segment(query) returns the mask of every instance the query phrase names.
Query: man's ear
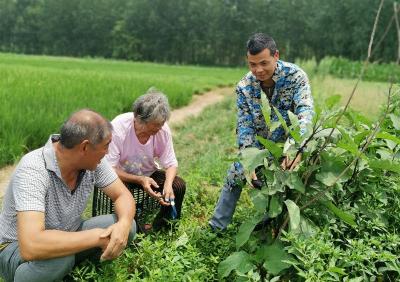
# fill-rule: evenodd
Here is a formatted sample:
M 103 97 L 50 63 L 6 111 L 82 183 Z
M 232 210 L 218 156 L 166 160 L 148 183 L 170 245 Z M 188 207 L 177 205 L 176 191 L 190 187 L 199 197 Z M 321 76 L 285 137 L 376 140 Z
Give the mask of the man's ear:
M 275 59 L 278 60 L 279 60 L 279 50 L 276 50 L 274 56 Z
M 86 153 L 88 151 L 90 143 L 89 140 L 83 140 L 79 145 L 79 149 L 81 152 Z

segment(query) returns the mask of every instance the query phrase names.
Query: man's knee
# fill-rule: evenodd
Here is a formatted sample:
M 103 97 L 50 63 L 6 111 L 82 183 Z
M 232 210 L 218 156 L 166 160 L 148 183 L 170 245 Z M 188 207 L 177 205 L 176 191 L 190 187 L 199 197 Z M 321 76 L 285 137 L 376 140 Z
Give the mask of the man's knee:
M 228 171 L 227 176 L 225 180 L 224 188 L 229 189 L 236 188 L 241 189 L 245 184 L 246 178 L 245 178 L 243 166 L 238 162 L 234 162 L 236 163 L 233 163 Z
M 107 215 L 102 215 L 91 218 L 83 222 L 83 223 L 80 229 L 83 230 L 87 230 L 97 228 L 101 228 L 105 229 L 114 224 L 118 222 L 118 217 L 114 214 L 109 214 Z M 129 243 L 135 238 L 137 230 L 136 222 L 134 219 L 132 222 L 131 228 L 129 233 L 128 242 Z
M 136 235 L 137 231 L 137 225 L 135 220 L 133 220 L 130 232 L 129 233 L 128 240 L 128 244 L 130 244 L 134 239 Z
M 71 271 L 75 263 L 75 255 L 71 255 L 69 256 L 56 258 L 52 259 L 26 262 L 21 264 L 16 270 L 14 278 L 14 281 L 28 282 L 56 281 L 60 280 Z
M 15 272 L 18 267 L 23 261 L 20 255 L 18 242 L 14 242 L 10 244 L 5 248 L 5 249 L 0 252 L 0 277 L 1 277 L 6 281 L 14 281 L 14 278 Z

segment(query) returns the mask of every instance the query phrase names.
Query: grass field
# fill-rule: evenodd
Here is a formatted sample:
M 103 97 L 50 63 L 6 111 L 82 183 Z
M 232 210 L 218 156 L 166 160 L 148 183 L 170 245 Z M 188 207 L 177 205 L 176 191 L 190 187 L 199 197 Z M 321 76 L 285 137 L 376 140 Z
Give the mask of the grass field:
M 185 124 L 173 128 L 175 133 L 174 140 L 175 149 L 180 163 L 180 176 L 184 178 L 188 187 L 183 210 L 183 217 L 180 222 L 178 230 L 174 233 L 170 232 L 149 235 L 145 237 L 139 235 L 134 244 L 119 258 L 111 262 L 105 262 L 98 266 L 90 264 L 84 264 L 75 268 L 71 276 L 77 281 L 86 281 L 90 280 L 99 281 L 232 281 L 239 277 L 233 274 L 227 278 L 221 280 L 217 271 L 219 263 L 225 259 L 236 250 L 235 243 L 235 236 L 240 225 L 253 211 L 251 201 L 248 195 L 249 189 L 244 188 L 231 225 L 226 232 L 220 235 L 211 232 L 208 226 L 208 221 L 212 214 L 228 168 L 231 163 L 230 159 L 236 155 L 235 132 L 235 102 L 234 97 L 227 97 L 225 101 L 204 111 L 200 117 L 188 120 Z M 344 259 L 350 261 L 352 254 L 344 254 Z M 329 257 L 334 257 L 330 251 L 325 250 Z M 322 243 L 314 243 L 318 247 L 323 248 Z M 329 241 L 320 240 L 328 245 Z M 258 281 L 245 279 L 242 281 Z
M 164 91 L 168 96 L 174 108 L 182 106 L 190 100 L 192 94 L 223 85 L 233 85 L 245 73 L 246 69 L 231 69 L 171 66 L 143 63 L 134 63 L 89 59 L 76 59 L 0 54 L 0 129 L 0 151 L 1 161 L 11 162 L 32 147 L 41 146 L 47 138 L 48 134 L 57 130 L 61 122 L 72 111 L 81 107 L 90 107 L 103 113 L 106 117 L 111 118 L 118 113 L 128 110 L 133 99 L 153 85 Z M 103 263 L 98 267 L 88 264 L 75 268 L 71 277 L 78 281 L 126 281 L 130 279 L 134 281 L 218 281 L 217 265 L 235 250 L 235 235 L 239 225 L 251 211 L 251 205 L 246 188 L 241 198 L 233 220 L 226 233 L 219 237 L 208 230 L 207 221 L 211 216 L 231 158 L 236 155 L 235 144 L 235 97 L 229 97 L 223 102 L 208 109 L 197 118 L 191 119 L 179 126 L 173 128 L 174 136 L 174 145 L 179 162 L 180 175 L 185 179 L 188 187 L 183 210 L 183 217 L 176 232 L 153 235 L 145 237 L 139 236 L 133 245 L 118 260 Z M 379 104 L 383 102 L 388 85 L 383 83 L 361 82 L 351 106 L 369 115 L 374 120 L 379 111 Z M 346 80 L 325 76 L 311 75 L 311 79 L 314 98 L 318 103 L 331 95 L 338 94 L 343 96 L 342 103 L 346 102 L 346 98 L 351 92 L 356 80 Z
M 232 121 L 235 117 L 235 105 L 233 96 L 212 108 L 207 109 L 200 117 L 190 120 L 183 125 L 174 128 L 174 146 L 178 157 L 180 170 L 179 174 L 187 183 L 187 191 L 183 213 L 183 217 L 176 233 L 164 233 L 138 238 L 133 246 L 125 252 L 123 256 L 112 262 L 103 263 L 95 272 L 92 265 L 87 265 L 74 269 L 74 276 L 76 280 L 115 281 L 126 281 L 130 279 L 134 281 L 213 281 L 218 280 L 217 269 L 218 263 L 228 256 L 235 248 L 235 243 L 233 235 L 237 230 L 237 225 L 247 213 L 250 201 L 245 192 L 241 199 L 234 218 L 234 224 L 230 226 L 227 233 L 223 237 L 218 237 L 208 229 L 208 222 L 213 210 L 227 170 L 230 164 L 229 157 L 235 156 L 235 125 Z
M 110 119 L 121 112 L 129 111 L 133 100 L 152 86 L 161 90 L 168 96 L 172 109 L 188 104 L 193 94 L 202 92 L 224 85 L 231 85 L 240 78 L 243 73 L 242 69 L 215 68 L 183 66 L 171 66 L 147 63 L 138 63 L 97 59 L 79 59 L 38 56 L 28 56 L 8 54 L 0 54 L 0 129 L 0 167 L 16 160 L 25 152 L 42 145 L 46 140 L 50 132 L 57 132 L 61 123 L 72 112 L 81 108 L 87 107 L 98 111 Z
M 324 66 L 317 67 L 315 60 L 304 61 L 300 60 L 295 62 L 304 69 L 309 76 L 311 83 L 312 91 L 315 102 L 323 102 L 323 100 L 333 95 L 341 95 L 341 104 L 345 105 L 357 81 L 358 75 L 356 78 L 349 76 L 339 78 L 339 77 L 329 73 L 326 69 L 329 68 L 328 63 L 333 60 L 323 60 Z M 364 79 L 360 81 L 358 85 L 350 105 L 354 109 L 366 114 L 371 118 L 372 118 L 378 114 L 380 105 L 386 102 L 389 87 L 389 83 L 377 81 L 368 81 Z
M 374 119 L 380 111 L 380 106 L 386 102 L 389 87 L 388 83 L 379 82 L 361 81 L 357 87 L 350 105 L 352 108 L 366 114 L 369 118 Z M 356 83 L 356 79 L 342 79 L 329 76 L 315 76 L 311 78 L 311 82 L 314 98 L 317 102 L 325 99 L 333 95 L 341 95 L 341 104 L 345 105 Z

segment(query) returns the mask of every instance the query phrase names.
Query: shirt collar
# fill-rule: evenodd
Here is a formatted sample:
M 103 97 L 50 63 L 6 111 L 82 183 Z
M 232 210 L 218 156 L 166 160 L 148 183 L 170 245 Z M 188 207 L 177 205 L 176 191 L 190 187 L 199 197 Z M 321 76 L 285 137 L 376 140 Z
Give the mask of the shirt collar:
M 279 59 L 277 62 L 277 65 L 275 69 L 274 73 L 272 77 L 272 80 L 276 83 L 280 77 L 282 71 L 283 65 L 281 61 Z
M 56 173 L 58 177 L 62 178 L 61 177 L 60 169 L 59 169 L 53 145 L 53 143 L 59 141 L 61 135 L 57 134 L 53 134 L 52 136 L 51 134 L 43 149 L 43 155 L 46 169 L 47 169 Z

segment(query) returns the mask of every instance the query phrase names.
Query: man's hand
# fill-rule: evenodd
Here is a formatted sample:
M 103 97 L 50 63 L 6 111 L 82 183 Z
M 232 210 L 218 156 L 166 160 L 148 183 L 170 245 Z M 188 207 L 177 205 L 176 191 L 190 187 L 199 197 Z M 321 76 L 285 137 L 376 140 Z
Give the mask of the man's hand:
M 99 242 L 98 247 L 102 249 L 103 253 L 104 252 L 109 244 L 110 240 L 110 238 L 109 236 L 105 237 L 103 237 L 104 232 L 105 234 L 106 229 L 103 229 L 99 228 Z
M 293 160 L 290 160 L 288 156 L 285 157 L 281 164 L 281 168 L 284 170 L 288 170 L 291 171 L 300 163 L 301 159 L 301 154 L 302 153 L 298 154 L 296 158 L 292 161 Z
M 125 247 L 126 247 L 130 229 L 132 227 L 128 224 L 118 222 L 105 229 L 100 236 L 100 243 L 101 243 L 100 247 L 102 248 L 103 252 L 100 259 L 103 260 L 111 260 L 116 258 L 121 255 Z M 108 244 L 104 244 L 108 241 Z

